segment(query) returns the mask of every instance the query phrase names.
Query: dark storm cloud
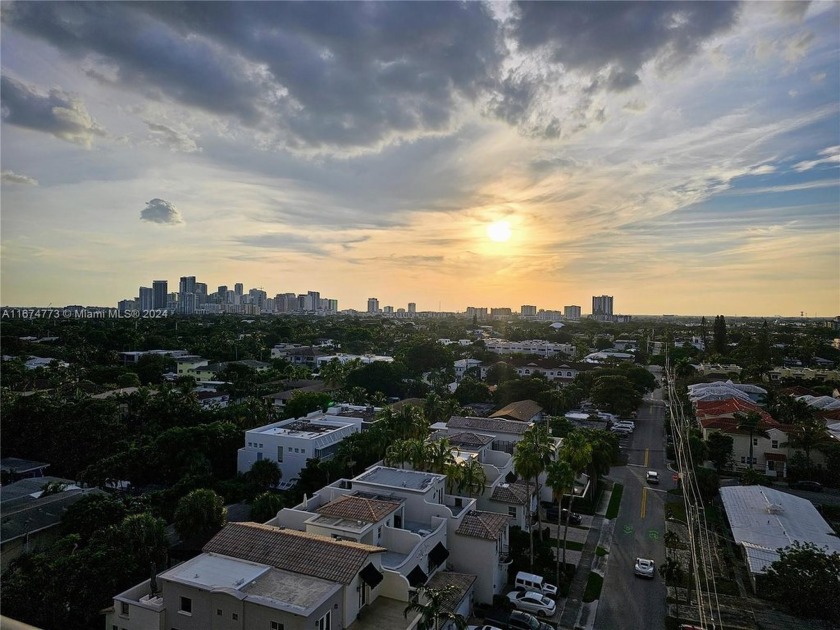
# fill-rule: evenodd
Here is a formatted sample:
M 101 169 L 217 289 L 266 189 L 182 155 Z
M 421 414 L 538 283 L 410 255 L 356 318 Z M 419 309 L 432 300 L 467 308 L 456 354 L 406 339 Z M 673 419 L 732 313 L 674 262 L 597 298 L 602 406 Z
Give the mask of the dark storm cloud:
M 445 2 L 432 6 L 427 3 L 155 3 L 16 3 L 3 12 L 4 22 L 26 33 L 43 38 L 64 51 L 103 65 L 103 71 L 94 70 L 101 81 L 110 76 L 121 86 L 240 119 L 245 124 L 276 134 L 292 147 L 367 147 L 399 137 L 410 138 L 420 133 L 444 130 L 451 126 L 458 99 L 475 99 L 493 84 L 501 57 L 498 25 L 482 4 Z
M 595 119 L 567 120 L 551 111 L 550 96 L 560 89 L 554 77 L 577 71 L 594 90 L 625 91 L 638 84 L 641 65 L 653 60 L 660 68 L 673 69 L 697 51 L 704 40 L 734 24 L 738 5 L 720 2 L 529 2 L 516 5 L 511 18 L 502 25 L 481 2 L 117 2 L 103 3 L 22 2 L 3 5 L 3 25 L 45 40 L 78 60 L 90 77 L 154 99 L 173 102 L 237 120 L 261 134 L 261 145 L 347 153 L 452 130 L 464 103 L 479 104 L 485 113 L 519 127 L 526 134 L 552 138 L 564 131 L 583 128 Z M 502 69 L 509 57 L 504 35 L 524 54 L 535 53 L 543 63 L 539 70 Z M 181 139 L 158 129 L 158 139 L 182 146 Z
M 565 68 L 592 73 L 608 69 L 613 70 L 609 81 L 613 89 L 624 89 L 639 79 L 636 74 L 645 62 L 656 59 L 658 63 L 670 67 L 678 65 L 696 52 L 704 40 L 733 26 L 738 15 L 738 3 L 726 2 L 520 2 L 516 4 L 515 15 L 510 24 L 512 33 L 520 49 L 524 51 L 545 50 L 552 62 L 562 64 Z
M 93 135 L 105 136 L 104 130 L 98 126 L 87 111 L 83 102 L 79 99 L 59 89 L 52 89 L 46 94 L 7 76 L 3 76 L 0 80 L 0 105 L 4 122 L 14 125 L 51 134 L 61 139 L 86 146 L 90 145 Z

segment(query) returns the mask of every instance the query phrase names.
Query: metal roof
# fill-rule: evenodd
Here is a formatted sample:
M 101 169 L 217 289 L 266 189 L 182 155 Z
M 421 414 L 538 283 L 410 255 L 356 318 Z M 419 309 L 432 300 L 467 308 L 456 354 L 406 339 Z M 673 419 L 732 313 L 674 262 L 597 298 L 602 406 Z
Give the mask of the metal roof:
M 790 546 L 795 542 L 809 542 L 828 551 L 840 553 L 840 540 L 833 532 L 831 527 L 820 515 L 812 503 L 806 499 L 774 489 L 761 486 L 732 486 L 719 489 L 735 541 L 745 546 L 753 572 L 763 572 L 767 558 L 779 558 L 775 550 Z

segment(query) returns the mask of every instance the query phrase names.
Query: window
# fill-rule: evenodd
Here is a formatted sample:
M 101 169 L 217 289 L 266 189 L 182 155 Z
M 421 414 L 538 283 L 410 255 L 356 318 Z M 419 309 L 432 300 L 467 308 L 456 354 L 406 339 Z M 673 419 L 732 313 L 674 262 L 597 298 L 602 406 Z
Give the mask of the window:
M 191 609 L 192 605 L 191 598 L 181 596 L 180 601 L 180 607 L 179 612 L 191 614 Z
M 223 610 L 221 609 L 217 609 L 217 616 L 222 616 L 223 614 Z
M 128 616 L 129 614 L 129 607 L 128 603 L 124 602 L 120 602 L 120 614 L 124 616 Z
M 778 449 L 779 445 L 779 444 L 778 440 L 772 440 L 771 443 L 771 448 L 776 449 Z
M 741 463 L 746 463 L 746 458 L 745 456 L 741 456 Z
M 263 458 L 263 454 L 262 452 L 258 452 L 257 455 L 257 461 L 261 461 Z
M 295 448 L 294 451 L 295 453 L 299 453 L 299 451 L 300 453 L 299 448 Z
M 517 508 L 514 506 L 509 506 L 508 509 L 509 516 L 515 518 L 517 515 Z
M 292 447 L 288 447 L 288 452 L 290 452 L 290 454 L 293 450 L 293 448 Z
M 238 618 L 238 613 L 234 613 L 236 612 L 232 613 L 232 620 L 237 621 L 239 617 Z
M 282 623 L 275 621 L 271 621 L 270 624 L 270 630 L 284 630 L 284 626 Z
M 758 438 L 753 438 L 753 446 L 757 446 L 758 444 Z
M 277 461 L 280 463 L 284 462 L 283 461 L 283 455 L 284 451 L 282 446 L 278 446 L 277 449 Z
M 317 630 L 331 630 L 331 611 L 328 611 L 322 618 L 317 621 L 315 626 Z

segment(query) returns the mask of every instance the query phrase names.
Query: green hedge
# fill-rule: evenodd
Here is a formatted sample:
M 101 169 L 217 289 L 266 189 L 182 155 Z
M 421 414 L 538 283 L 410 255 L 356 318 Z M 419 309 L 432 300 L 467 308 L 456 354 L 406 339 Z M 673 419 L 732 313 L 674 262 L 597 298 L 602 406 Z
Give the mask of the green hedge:
M 613 486 L 612 492 L 606 515 L 606 518 L 613 519 L 617 517 L 623 492 L 623 485 L 616 482 Z

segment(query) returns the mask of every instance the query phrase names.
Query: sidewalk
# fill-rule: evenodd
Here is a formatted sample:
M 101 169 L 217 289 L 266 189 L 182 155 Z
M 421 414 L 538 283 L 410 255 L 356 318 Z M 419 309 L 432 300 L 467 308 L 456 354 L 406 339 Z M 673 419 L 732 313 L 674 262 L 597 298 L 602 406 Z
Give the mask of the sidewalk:
M 583 598 L 590 571 L 597 570 L 602 573 L 603 560 L 594 553 L 605 534 L 611 539 L 611 531 L 610 522 L 604 518 L 610 500 L 611 490 L 603 494 L 591 523 L 569 592 L 559 622 L 558 627 L 565 630 L 572 630 L 576 628 L 591 628 L 594 623 L 595 614 L 597 609 L 597 601 L 590 603 L 584 603 Z M 602 531 L 605 521 L 608 526 L 606 532 Z M 601 545 L 608 547 L 609 541 Z

